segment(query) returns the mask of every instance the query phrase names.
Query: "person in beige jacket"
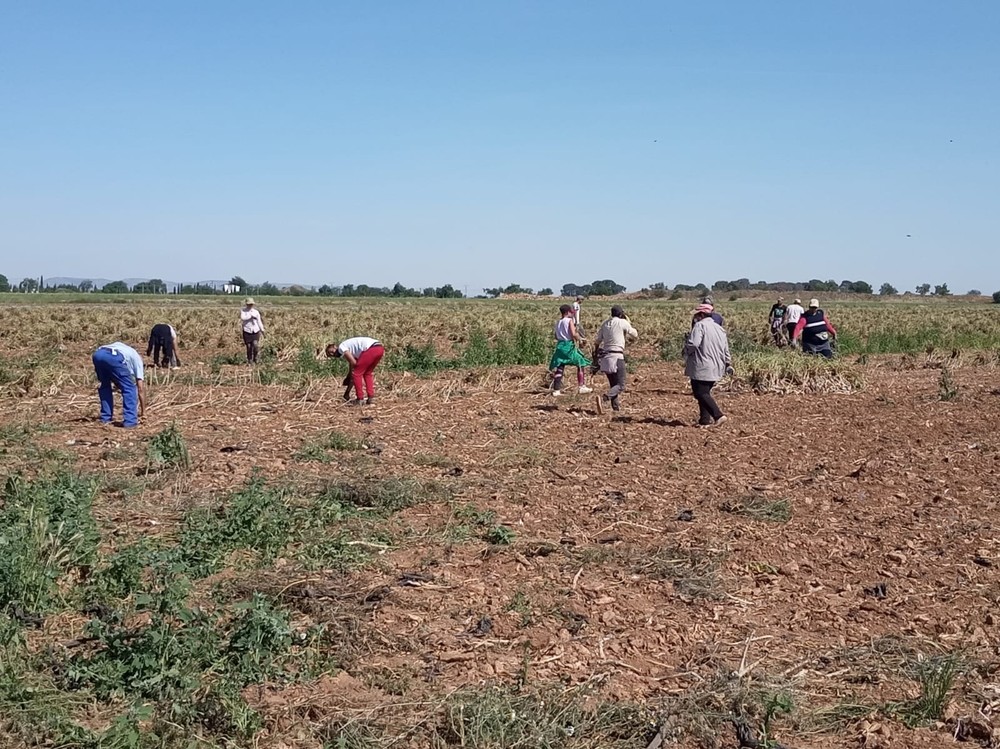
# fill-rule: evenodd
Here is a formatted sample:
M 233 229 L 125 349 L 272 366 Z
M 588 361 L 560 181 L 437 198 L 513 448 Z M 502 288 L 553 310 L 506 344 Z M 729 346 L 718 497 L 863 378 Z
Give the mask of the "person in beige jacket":
M 694 312 L 694 323 L 683 349 L 685 360 L 685 375 L 690 378 L 693 394 L 699 405 L 699 426 L 708 427 L 725 423 L 728 419 L 721 411 L 711 393 L 714 385 L 727 374 L 732 374 L 732 362 L 727 336 L 723 327 L 714 322 L 712 315 L 714 308 L 708 304 L 700 304 Z
M 608 378 L 610 389 L 606 396 L 610 401 L 614 411 L 620 411 L 619 397 L 626 389 L 627 366 L 624 356 L 626 341 L 638 339 L 638 333 L 621 307 L 616 305 L 611 308 L 611 317 L 602 324 L 595 339 L 594 358 L 600 369 Z

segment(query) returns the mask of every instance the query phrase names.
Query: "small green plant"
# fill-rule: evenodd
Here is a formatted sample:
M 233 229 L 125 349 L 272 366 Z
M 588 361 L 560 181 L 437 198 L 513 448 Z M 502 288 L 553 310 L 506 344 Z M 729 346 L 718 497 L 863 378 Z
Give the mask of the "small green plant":
M 898 714 L 907 725 L 914 726 L 941 719 L 956 678 L 960 674 L 962 664 L 960 658 L 954 653 L 925 657 L 920 655 L 910 666 L 910 674 L 920 685 L 920 696 L 912 701 L 892 705 L 890 712 Z
M 417 453 L 414 457 L 414 464 L 419 466 L 439 468 L 448 468 L 455 465 L 455 462 L 443 455 L 432 453 Z
M 720 552 L 669 545 L 645 552 L 637 552 L 632 569 L 637 574 L 643 574 L 654 579 L 671 581 L 676 591 L 682 595 L 694 599 L 704 598 L 713 599 L 721 598 L 725 591 L 720 576 L 722 557 Z
M 507 607 L 508 610 L 519 614 L 521 618 L 520 627 L 526 627 L 531 625 L 533 621 L 533 614 L 530 600 L 523 590 L 518 590 Z
M 958 387 L 954 382 L 951 376 L 949 367 L 943 367 L 938 382 L 938 392 L 939 400 L 944 401 L 951 401 L 956 399 L 960 393 Z
M 773 724 L 779 716 L 789 715 L 793 712 L 794 706 L 791 695 L 787 692 L 783 691 L 769 694 L 765 697 L 762 724 L 762 737 L 761 746 L 769 748 L 779 746 L 773 736 L 774 731 Z
M 310 461 L 326 463 L 330 461 L 329 451 L 353 451 L 365 449 L 365 445 L 359 440 L 336 430 L 331 430 L 316 441 L 305 443 L 295 455 L 296 459 L 300 461 Z
M 586 691 L 581 689 L 566 690 L 554 689 L 532 692 L 525 692 L 503 687 L 488 687 L 455 693 L 448 699 L 441 725 L 435 728 L 438 741 L 434 744 L 479 749 L 521 748 L 526 749 L 563 749 L 576 746 L 593 749 L 620 749 L 648 745 L 657 730 L 656 718 L 649 710 L 626 703 L 599 703 L 595 706 Z
M 147 448 L 147 471 L 154 471 L 169 468 L 188 468 L 192 465 L 186 443 L 176 424 L 172 424 L 154 436 L 150 441 Z
M 61 473 L 54 476 L 36 478 L 29 481 L 15 475 L 8 478 L 0 499 L 0 601 L 28 612 L 47 612 L 62 596 L 60 581 L 71 572 L 89 571 L 96 560 L 99 536 L 91 508 L 97 491 L 96 483 L 68 473 Z
M 483 535 L 484 540 L 493 545 L 509 545 L 514 542 L 516 535 L 512 529 L 505 525 L 501 524 L 496 524 L 489 528 Z
M 720 510 L 752 519 L 778 523 L 787 523 L 791 518 L 791 502 L 787 499 L 772 499 L 757 494 L 753 494 L 720 503 Z
M 216 508 L 200 508 L 188 513 L 184 518 L 178 547 L 170 553 L 193 577 L 203 577 L 219 569 L 228 553 L 241 549 L 257 551 L 262 562 L 272 559 L 286 546 L 291 536 L 292 514 L 285 492 L 278 488 L 268 487 L 260 476 L 254 476 L 244 486 Z

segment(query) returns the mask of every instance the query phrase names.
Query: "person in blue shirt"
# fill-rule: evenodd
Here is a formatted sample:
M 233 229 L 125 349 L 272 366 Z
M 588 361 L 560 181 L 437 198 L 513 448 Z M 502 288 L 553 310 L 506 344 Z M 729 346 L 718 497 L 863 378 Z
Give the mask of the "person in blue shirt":
M 92 357 L 95 373 L 99 382 L 100 418 L 101 423 L 111 423 L 113 415 L 113 385 L 117 387 L 122 395 L 124 419 L 123 426 L 129 428 L 138 426 L 139 417 L 144 415 L 145 406 L 144 377 L 144 366 L 142 358 L 136 350 L 120 342 L 116 342 L 97 348 Z

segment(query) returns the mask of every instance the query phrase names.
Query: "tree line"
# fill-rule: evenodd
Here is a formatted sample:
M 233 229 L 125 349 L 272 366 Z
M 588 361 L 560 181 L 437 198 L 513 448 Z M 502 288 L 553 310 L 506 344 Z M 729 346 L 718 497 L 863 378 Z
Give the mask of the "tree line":
M 747 277 L 734 280 L 718 280 L 709 287 L 703 283 L 692 285 L 676 283 L 672 288 L 663 282 L 652 283 L 639 292 L 649 297 L 678 299 L 691 294 L 758 292 L 792 293 L 799 292 L 875 295 L 872 285 L 862 280 L 825 281 L 818 279 L 795 282 L 751 282 Z M 409 288 L 398 282 L 391 287 L 378 287 L 365 284 L 323 285 L 317 288 L 295 285 L 281 288 L 270 282 L 251 284 L 238 275 L 232 277 L 228 285 L 242 294 L 262 296 L 379 297 L 402 298 L 465 298 L 465 293 L 449 284 L 421 289 Z M 161 279 L 151 279 L 131 285 L 122 280 L 109 282 L 98 288 L 91 280 L 85 280 L 77 284 L 45 285 L 44 277 L 23 279 L 13 286 L 5 275 L 0 274 L 0 292 L 44 293 L 61 292 L 98 292 L 108 294 L 149 294 L 224 295 L 226 290 L 213 284 L 184 284 L 171 287 Z M 567 297 L 613 296 L 626 292 L 626 287 L 609 278 L 585 284 L 566 283 L 560 288 L 560 296 Z M 514 295 L 553 296 L 552 288 L 544 288 L 538 291 L 514 283 L 485 289 L 479 297 L 495 298 Z M 914 288 L 916 295 L 946 297 L 952 294 L 947 283 L 937 284 L 921 283 Z M 894 296 L 900 293 L 890 282 L 882 284 L 877 292 L 878 296 Z M 966 295 L 981 296 L 979 289 L 971 289 Z M 1000 292 L 995 292 L 992 300 L 1000 304 Z

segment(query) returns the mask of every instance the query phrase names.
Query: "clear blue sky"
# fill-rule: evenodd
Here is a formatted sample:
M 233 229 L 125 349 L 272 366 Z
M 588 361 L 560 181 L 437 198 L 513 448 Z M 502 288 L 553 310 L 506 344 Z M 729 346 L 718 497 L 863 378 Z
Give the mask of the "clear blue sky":
M 655 281 L 861 279 L 908 288 L 919 282 L 948 282 L 953 291 L 1000 289 L 1000 2 L 957 0 L 646 2 L 515 1 L 339 2 L 65 2 L 0 0 L 0 271 L 8 276 L 153 277 L 181 280 L 242 275 L 252 281 L 469 286 L 469 290 L 512 282 L 538 287 L 610 277 L 634 289 Z

